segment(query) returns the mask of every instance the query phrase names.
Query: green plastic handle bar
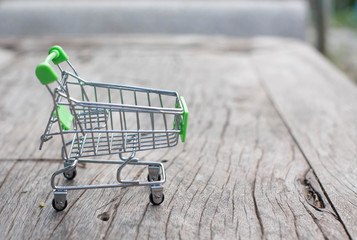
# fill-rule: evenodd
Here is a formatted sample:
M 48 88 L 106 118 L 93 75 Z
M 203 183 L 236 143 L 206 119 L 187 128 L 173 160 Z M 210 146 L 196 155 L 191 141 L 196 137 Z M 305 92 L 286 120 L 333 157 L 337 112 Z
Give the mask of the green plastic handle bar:
M 186 102 L 185 101 L 184 97 L 181 96 L 180 98 L 183 109 L 183 113 L 181 117 L 180 125 L 181 131 L 180 130 L 181 140 L 183 142 L 185 142 L 186 138 L 187 129 L 188 121 L 188 117 L 189 113 Z
M 54 46 L 50 48 L 49 53 L 49 54 L 44 61 L 37 65 L 36 70 L 36 75 L 37 77 L 43 85 L 46 85 L 55 81 L 59 78 L 57 74 L 51 66 L 50 64 L 51 60 L 56 65 L 69 59 L 69 57 L 68 56 L 60 46 Z

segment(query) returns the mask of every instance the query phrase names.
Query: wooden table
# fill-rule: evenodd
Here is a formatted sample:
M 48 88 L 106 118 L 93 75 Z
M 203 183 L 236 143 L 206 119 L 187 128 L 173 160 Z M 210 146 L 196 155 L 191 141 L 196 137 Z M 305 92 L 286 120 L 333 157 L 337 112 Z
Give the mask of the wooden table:
M 123 36 L 113 37 L 66 39 L 39 38 L 15 39 L 2 39 L 0 43 L 0 129 L 0 239 L 212 239 L 296 239 L 357 239 L 357 87 L 311 47 L 301 42 L 272 38 L 241 39 L 182 37 Z M 137 156 L 146 160 L 163 161 L 167 169 L 167 181 L 165 185 L 165 202 L 159 206 L 149 204 L 147 187 L 70 191 L 68 195 L 69 206 L 62 212 L 55 212 L 51 205 L 53 196 L 50 181 L 51 174 L 62 167 L 59 138 L 50 141 L 39 151 L 39 138 L 44 128 L 52 105 L 50 95 L 34 76 L 35 65 L 43 60 L 50 46 L 57 43 L 66 50 L 81 76 L 89 80 L 176 90 L 186 98 L 190 112 L 188 141 L 174 148 L 143 152 L 138 152 Z M 59 183 L 78 184 L 115 183 L 116 165 L 87 164 L 79 166 L 77 176 L 71 183 L 61 178 Z M 126 173 L 141 178 L 146 178 L 146 169 L 137 166 Z

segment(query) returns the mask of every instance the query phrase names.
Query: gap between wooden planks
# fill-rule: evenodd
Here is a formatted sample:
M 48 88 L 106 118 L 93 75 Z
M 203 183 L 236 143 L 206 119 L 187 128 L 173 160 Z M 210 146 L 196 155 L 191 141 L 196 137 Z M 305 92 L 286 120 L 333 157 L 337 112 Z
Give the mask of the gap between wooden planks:
M 297 43 L 293 43 L 283 51 L 277 51 L 273 59 L 262 53 L 253 54 L 253 61 L 263 85 L 266 89 L 273 104 L 288 128 L 290 133 L 304 155 L 309 165 L 313 168 L 327 199 L 336 213 L 337 217 L 345 226 L 346 230 L 352 238 L 356 238 L 357 212 L 357 176 L 356 143 L 357 129 L 356 125 L 357 119 L 357 110 L 356 106 L 357 94 L 357 88 L 349 79 L 308 46 Z M 269 59 L 269 66 L 262 64 Z M 271 71 L 278 68 L 280 71 Z

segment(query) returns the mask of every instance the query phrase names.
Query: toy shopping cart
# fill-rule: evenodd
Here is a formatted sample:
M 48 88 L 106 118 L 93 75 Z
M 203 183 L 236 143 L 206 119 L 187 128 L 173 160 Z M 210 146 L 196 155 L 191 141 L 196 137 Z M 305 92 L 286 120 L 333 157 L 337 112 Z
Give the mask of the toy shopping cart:
M 134 154 L 139 151 L 172 147 L 177 145 L 179 137 L 185 143 L 188 115 L 188 111 L 184 98 L 179 96 L 177 92 L 104 83 L 89 82 L 79 77 L 73 65 L 68 61 L 68 57 L 61 47 L 53 46 L 44 62 L 40 63 L 36 69 L 36 75 L 42 84 L 46 86 L 53 99 L 53 109 L 50 115 L 47 125 L 41 138 L 40 151 L 44 143 L 56 135 L 61 136 L 62 146 L 62 155 L 64 162 L 64 168 L 55 172 L 51 178 L 51 185 L 54 190 L 54 198 L 52 202 L 53 207 L 58 211 L 64 210 L 67 205 L 67 191 L 83 189 L 143 186 L 150 186 L 151 191 L 150 200 L 152 204 L 159 205 L 164 201 L 163 184 L 166 180 L 165 168 L 161 162 L 149 162 L 139 161 Z M 119 165 L 116 175 L 118 184 L 110 184 L 74 186 L 56 186 L 55 177 L 61 174 L 70 181 L 76 177 L 76 167 L 79 162 L 114 164 Z M 128 165 L 143 165 L 148 167 L 148 174 L 147 181 L 140 181 L 135 179 L 125 180 L 121 178 L 122 169 Z M 61 79 L 50 65 L 51 60 L 58 67 L 61 74 Z M 68 72 L 59 64 L 63 62 L 67 62 Z M 109 155 L 116 155 L 120 157 L 116 160 L 111 160 Z M 58 82 L 52 90 L 48 84 Z M 102 158 L 107 155 L 107 159 Z

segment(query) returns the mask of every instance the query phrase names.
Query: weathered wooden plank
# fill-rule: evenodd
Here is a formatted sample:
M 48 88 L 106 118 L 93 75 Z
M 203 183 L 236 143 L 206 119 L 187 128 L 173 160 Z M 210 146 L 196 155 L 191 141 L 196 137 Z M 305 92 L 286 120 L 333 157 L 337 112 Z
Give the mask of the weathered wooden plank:
M 26 55 L 22 54 L 18 54 L 15 62 L 8 67 L 2 70 L 2 82 L 0 98 L 0 109 L 1 113 L 0 124 L 2 127 L 2 133 L 0 137 L 0 144 L 1 159 L 9 159 L 28 158 L 37 153 L 39 142 L 40 130 L 45 123 L 50 107 L 47 103 L 51 99 L 48 97 L 48 101 L 44 101 L 46 95 L 46 91 L 38 91 L 41 85 L 34 81 L 33 73 L 35 64 L 31 54 Z M 39 61 L 35 58 L 36 62 Z
M 311 48 L 296 42 L 292 42 L 276 52 L 273 59 L 270 54 L 256 52 L 253 61 L 259 73 L 260 78 L 275 106 L 284 120 L 296 142 L 319 179 L 319 183 L 328 196 L 328 200 L 337 211 L 338 216 L 346 227 L 349 233 L 353 238 L 357 238 L 357 184 L 356 142 L 357 138 L 357 110 L 356 106 L 357 94 L 357 87 Z
M 15 52 L 9 50 L 4 47 L 0 47 L 0 69 L 2 69 L 10 65 L 14 59 L 16 54 Z
M 163 48 L 146 42 L 132 46 L 120 42 L 105 47 L 97 43 L 69 53 L 81 68 L 80 72 L 94 80 L 123 79 L 134 85 L 143 85 L 177 90 L 188 100 L 190 111 L 190 135 L 187 143 L 174 148 L 137 154 L 145 160 L 166 160 L 168 181 L 165 185 L 165 202 L 157 208 L 149 205 L 147 188 L 137 188 L 73 191 L 68 194 L 69 206 L 64 212 L 56 213 L 51 206 L 52 197 L 49 181 L 50 175 L 62 165 L 53 161 L 0 161 L 5 167 L 7 175 L 0 189 L 0 195 L 5 196 L 6 202 L 2 202 L 0 216 L 0 238 L 82 238 L 90 239 L 153 238 L 214 239 L 279 238 L 287 239 L 306 238 L 322 239 L 327 238 L 348 239 L 342 224 L 336 219 L 335 212 L 319 186 L 319 180 L 312 174 L 308 163 L 283 122 L 260 83 L 250 57 L 250 52 L 264 50 L 268 56 L 275 56 L 275 51 L 269 50 L 271 43 L 284 45 L 284 41 L 268 41 L 255 48 L 244 47 L 244 51 L 226 52 L 237 48 L 229 45 L 223 49 L 213 49 L 198 41 L 186 42 L 182 48 L 173 46 L 169 40 Z M 25 155 L 35 156 L 34 144 L 28 140 L 42 131 L 42 123 L 32 123 L 32 129 L 25 124 L 30 124 L 30 113 L 24 113 L 22 120 L 12 117 L 16 124 L 12 129 L 18 137 L 21 131 L 26 133 L 22 141 L 9 150 L 2 148 L 10 156 L 19 156 L 24 159 L 31 159 Z M 72 184 L 115 182 L 115 166 L 87 164 L 85 168 L 79 168 L 77 177 Z M 29 66 L 31 62 L 41 59 L 44 49 L 31 45 L 16 67 Z M 40 106 L 45 105 L 40 97 L 33 97 L 33 106 L 28 106 L 33 111 L 38 108 L 38 116 L 46 118 L 48 113 Z M 52 158 L 59 148 L 50 142 L 40 157 Z M 129 170 L 128 176 L 146 177 L 146 170 L 141 167 Z M 26 98 L 20 98 L 12 108 L 20 111 Z M 14 99 L 15 91 L 9 86 L 7 97 Z M 23 84 L 31 78 L 28 71 L 20 80 Z M 97 59 L 90 57 L 93 49 L 100 49 Z M 10 70 L 5 74 L 7 83 L 14 78 Z M 27 87 L 37 93 L 45 90 L 34 87 L 29 83 Z M 39 200 L 46 203 L 43 209 L 37 208 Z M 25 151 L 16 155 L 20 144 Z M 9 137 L 12 144 L 19 140 Z M 105 68 L 110 61 L 111 67 Z

